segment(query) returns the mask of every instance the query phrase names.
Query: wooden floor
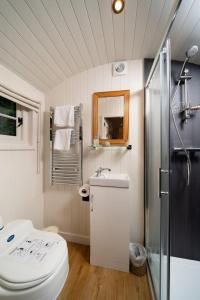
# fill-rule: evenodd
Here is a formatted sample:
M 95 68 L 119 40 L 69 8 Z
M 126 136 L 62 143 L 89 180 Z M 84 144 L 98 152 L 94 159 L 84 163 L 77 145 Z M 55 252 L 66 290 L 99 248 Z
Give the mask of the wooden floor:
M 132 274 L 93 266 L 89 265 L 89 248 L 90 247 L 71 243 L 68 243 L 70 269 L 67 281 L 58 299 L 56 300 L 127 300 L 151 300 L 147 277 L 138 277 Z

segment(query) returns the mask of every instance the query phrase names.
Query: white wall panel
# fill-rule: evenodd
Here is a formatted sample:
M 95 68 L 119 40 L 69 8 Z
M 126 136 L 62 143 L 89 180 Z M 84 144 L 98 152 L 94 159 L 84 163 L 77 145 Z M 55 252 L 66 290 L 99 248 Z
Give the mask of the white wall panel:
M 143 111 L 143 61 L 128 61 L 128 75 L 116 77 L 112 77 L 112 65 L 108 64 L 91 69 L 69 78 L 50 92 L 47 96 L 46 111 L 49 111 L 49 106 L 67 103 L 76 105 L 83 102 L 83 128 L 84 148 L 83 155 L 84 159 L 83 166 L 84 182 L 87 182 L 90 175 L 100 166 L 105 167 L 109 167 L 115 172 L 121 172 L 128 173 L 131 179 L 132 200 L 130 213 L 131 217 L 131 240 L 136 241 L 143 242 L 143 191 L 144 187 L 143 182 L 144 178 L 143 169 L 143 140 L 144 136 Z M 130 89 L 131 93 L 130 106 L 130 127 L 129 142 L 134 148 L 130 151 L 119 149 L 107 149 L 96 151 L 91 150 L 87 147 L 91 144 L 92 116 L 92 94 L 98 91 L 115 90 Z M 45 171 L 45 225 L 55 224 L 59 226 L 61 231 L 75 237 L 88 239 L 89 234 L 89 204 L 82 201 L 78 194 L 78 187 L 62 186 L 49 186 L 48 160 L 47 159 Z M 48 141 L 46 138 L 46 143 L 45 158 L 49 157 Z M 46 126 L 46 131 L 45 136 L 48 137 L 48 130 Z
M 23 150 L 5 150 L 1 149 L 0 154 L 0 189 L 1 193 L 0 200 L 0 214 L 6 223 L 16 219 L 28 219 L 32 220 L 35 226 L 39 228 L 43 228 L 44 209 L 43 186 L 43 169 L 42 152 L 40 156 L 40 174 L 37 174 L 37 153 L 36 149 L 32 151 Z M 41 113 L 42 120 L 43 120 L 44 106 L 44 102 L 45 98 L 44 94 L 10 71 L 0 64 L 0 84 L 1 84 L 27 97 L 30 97 L 40 102 L 42 110 Z M 41 141 L 43 138 L 43 125 L 41 128 Z

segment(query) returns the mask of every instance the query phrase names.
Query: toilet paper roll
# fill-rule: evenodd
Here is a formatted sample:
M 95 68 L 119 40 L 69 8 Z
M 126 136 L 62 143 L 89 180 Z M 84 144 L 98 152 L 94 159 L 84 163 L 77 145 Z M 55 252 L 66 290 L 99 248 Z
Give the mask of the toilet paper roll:
M 84 197 L 88 197 L 90 193 L 90 188 L 89 184 L 85 184 L 79 188 L 79 195 L 84 198 Z

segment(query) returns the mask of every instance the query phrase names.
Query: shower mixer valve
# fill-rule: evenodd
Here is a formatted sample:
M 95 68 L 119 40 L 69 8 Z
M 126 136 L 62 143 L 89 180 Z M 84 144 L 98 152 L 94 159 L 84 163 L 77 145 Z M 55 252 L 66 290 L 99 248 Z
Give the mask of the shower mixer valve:
M 192 112 L 193 111 L 200 110 L 200 104 L 192 106 L 189 102 L 188 97 L 188 80 L 189 80 L 193 77 L 189 74 L 189 70 L 188 69 L 184 69 L 184 74 L 181 75 L 179 79 L 181 84 L 183 85 L 183 89 L 184 99 L 183 106 L 181 110 L 181 113 L 183 113 L 183 117 L 184 121 L 186 121 L 191 118 Z
M 189 104 L 190 105 L 186 107 L 181 110 L 182 113 L 184 113 L 185 119 L 189 119 L 191 117 L 192 111 L 195 111 L 200 110 L 200 105 L 196 105 L 192 106 Z

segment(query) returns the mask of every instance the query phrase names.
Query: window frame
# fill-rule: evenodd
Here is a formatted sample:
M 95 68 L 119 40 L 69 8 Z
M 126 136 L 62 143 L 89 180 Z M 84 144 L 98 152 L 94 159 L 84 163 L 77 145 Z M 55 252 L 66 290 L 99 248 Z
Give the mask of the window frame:
M 0 115 L 5 115 L 2 117 L 12 118 L 16 119 L 16 136 L 15 136 L 0 134 L 0 150 L 36 150 L 37 138 L 37 134 L 35 130 L 34 122 L 37 122 L 36 118 L 37 116 L 36 115 L 34 119 L 34 111 L 29 108 L 18 103 L 15 100 L 12 96 L 4 95 L 4 93 L 0 93 L 1 96 L 6 99 L 15 103 L 16 103 L 16 118 L 8 115 L 2 114 Z M 17 121 L 19 117 L 24 119 L 23 120 L 23 124 L 19 127 L 17 127 Z

